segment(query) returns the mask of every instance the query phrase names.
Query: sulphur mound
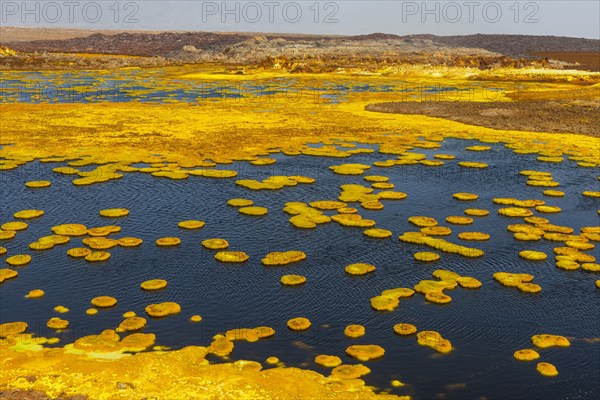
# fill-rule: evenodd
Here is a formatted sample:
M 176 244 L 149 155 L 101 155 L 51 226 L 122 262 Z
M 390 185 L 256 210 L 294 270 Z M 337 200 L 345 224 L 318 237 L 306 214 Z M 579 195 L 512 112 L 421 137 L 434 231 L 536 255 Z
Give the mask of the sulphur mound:
M 58 225 L 51 228 L 52 232 L 58 235 L 71 236 L 82 236 L 87 234 L 87 229 L 85 225 L 79 224 L 61 224 L 63 225 Z
M 122 237 L 124 238 L 119 238 L 117 241 L 118 245 L 122 247 L 136 247 L 142 244 L 143 240 L 139 238 L 131 237 Z
M 191 229 L 189 230 L 195 229 L 199 229 L 203 227 L 204 227 L 205 223 L 204 221 L 196 220 L 186 220 L 178 223 L 178 227 L 185 229 Z
M 181 243 L 181 239 L 180 239 L 176 237 L 164 237 L 156 240 L 156 244 L 157 246 L 166 247 L 177 246 Z
M 165 288 L 167 285 L 167 281 L 162 279 L 151 279 L 153 280 L 148 280 L 141 283 L 140 286 L 143 290 L 150 291 L 160 290 Z
M 281 277 L 280 282 L 285 285 L 290 286 L 294 286 L 304 284 L 306 281 L 306 277 L 305 277 L 301 275 L 285 275 Z
M 309 319 L 302 317 L 297 317 L 287 321 L 287 327 L 292 330 L 295 331 L 301 331 L 309 329 L 311 325 L 311 323 Z
M 18 335 L 23 333 L 27 330 L 28 326 L 27 322 L 22 322 L 12 322 L 4 323 L 0 324 L 0 337 L 6 337 L 14 335 Z
M 409 222 L 419 227 L 429 227 L 437 225 L 438 223 L 434 218 L 423 216 L 412 216 L 408 218 Z
M 544 362 L 541 362 L 537 364 L 537 371 L 541 374 L 545 376 L 551 377 L 559 375 L 558 374 L 558 372 L 555 366 L 552 364 Z
M 234 207 L 246 207 L 251 206 L 255 203 L 252 200 L 240 198 L 234 198 L 229 200 L 228 200 L 227 204 Z
M 54 311 L 55 311 L 59 313 L 66 313 L 70 311 L 71 310 L 66 307 L 61 305 L 54 307 Z
M 468 168 L 487 168 L 488 166 L 488 164 L 480 162 L 468 162 L 464 161 L 462 162 L 458 162 L 458 165 Z
M 453 194 L 453 197 L 456 199 L 464 201 L 468 201 L 477 200 L 479 196 L 472 193 L 461 192 Z
M 434 331 L 422 331 L 417 334 L 417 340 L 420 345 L 426 346 L 430 347 L 438 352 L 443 353 L 448 353 L 452 350 L 452 346 L 450 341 L 442 337 L 438 332 Z
M 534 335 L 531 339 L 533 344 L 538 347 L 542 348 L 555 347 L 553 346 L 562 347 L 566 347 L 570 346 L 570 341 L 566 337 L 558 335 L 546 334 L 540 334 L 538 335 Z
M 424 233 L 425 235 L 432 236 L 446 236 L 450 235 L 452 232 L 451 228 L 440 226 L 433 226 L 429 227 L 424 227 L 420 229 L 420 232 Z
M 342 208 L 347 207 L 346 203 L 339 201 L 321 200 L 319 201 L 314 201 L 309 203 L 310 207 L 315 208 L 321 210 L 336 210 Z
M 75 258 L 82 258 L 87 256 L 93 252 L 90 249 L 86 248 L 72 248 L 67 251 L 68 255 Z
M 0 230 L 1 229 L 5 231 L 19 231 L 27 229 L 28 225 L 27 223 L 19 221 L 15 221 L 13 222 L 7 222 L 0 226 Z
M 379 295 L 381 296 L 376 296 L 370 299 L 371 307 L 378 311 L 392 311 L 399 306 L 399 298 L 388 295 Z
M 389 181 L 389 177 L 380 175 L 370 175 L 368 176 L 364 176 L 363 179 L 369 182 L 373 182 L 378 183 L 383 182 L 387 182 Z
M 498 214 L 509 217 L 528 217 L 533 215 L 532 211 L 526 208 L 510 207 L 506 208 L 502 208 L 498 209 Z
M 176 314 L 182 311 L 180 305 L 174 302 L 164 302 L 162 303 L 152 304 L 148 305 L 145 309 L 146 312 L 149 316 L 159 318 L 164 317 L 175 314 Z
M 381 346 L 375 345 L 351 345 L 346 349 L 346 353 L 350 356 L 356 358 L 361 361 L 368 361 L 374 359 L 380 358 L 384 356 L 385 350 Z
M 491 149 L 491 147 L 490 146 L 478 145 L 473 145 L 475 146 L 470 146 L 465 148 L 466 150 L 473 151 L 487 151 Z
M 295 262 L 301 261 L 307 258 L 304 252 L 296 250 L 289 250 L 291 251 L 279 252 L 273 252 L 269 253 L 261 260 L 264 266 L 276 266 L 289 264 Z
M 357 379 L 371 372 L 371 370 L 365 366 L 361 364 L 351 365 L 342 364 L 334 368 L 331 373 L 331 377 L 346 380 L 352 380 Z
M 110 239 L 103 237 L 93 237 L 89 238 L 82 239 L 82 243 L 95 250 L 104 250 L 112 248 L 117 246 L 118 244 L 117 240 Z
M 227 263 L 241 263 L 246 261 L 250 258 L 245 252 L 239 251 L 222 251 L 215 254 L 215 259 L 222 262 Z
M 344 333 L 347 337 L 353 338 L 357 338 L 365 335 L 365 327 L 361 325 L 356 324 L 352 324 L 350 325 L 349 325 L 345 328 Z
M 224 249 L 229 247 L 229 244 L 227 240 L 220 238 L 209 238 L 211 239 L 207 239 L 202 242 L 202 246 L 209 249 L 217 250 Z
M 314 358 L 315 363 L 323 366 L 329 368 L 333 368 L 338 366 L 342 364 L 342 361 L 340 357 L 332 355 L 319 355 Z
M 366 236 L 374 238 L 387 238 L 392 236 L 392 232 L 390 230 L 379 228 L 370 228 L 372 229 L 367 229 L 362 233 Z
M 12 266 L 23 266 L 31 262 L 31 256 L 27 254 L 19 254 L 6 258 L 6 263 Z
M 375 271 L 376 267 L 374 265 L 365 263 L 356 263 L 348 265 L 345 268 L 346 273 L 347 273 L 351 275 L 364 275 L 371 272 Z
M 126 318 L 120 323 L 118 329 L 117 327 L 117 332 L 125 332 L 138 330 L 144 328 L 146 325 L 146 318 L 134 316 Z
M 489 215 L 489 211 L 484 209 L 480 209 L 470 208 L 471 209 L 467 209 L 463 212 L 467 215 L 472 216 L 476 216 L 481 217 Z
M 91 252 L 85 256 L 85 260 L 89 262 L 99 262 L 108 260 L 111 256 L 111 254 L 107 252 L 101 251 L 94 251 L 96 252 Z
M 100 296 L 92 299 L 91 302 L 92 305 L 99 308 L 109 308 L 115 306 L 117 303 L 117 299 L 114 298 L 109 296 Z
M 242 214 L 254 216 L 262 216 L 267 214 L 269 210 L 265 207 L 253 206 L 250 206 L 246 207 L 242 207 L 237 210 Z
M 0 230 L 0 240 L 6 240 L 14 238 L 16 236 L 16 232 L 14 231 L 5 231 L 1 229 Z
M 94 237 L 102 237 L 110 235 L 112 233 L 116 233 L 121 231 L 121 227 L 114 225 L 111 225 L 107 226 L 95 227 L 88 229 L 88 235 Z
M 541 261 L 546 260 L 547 256 L 545 253 L 538 251 L 528 250 L 524 250 L 520 252 L 519 251 L 519 256 L 527 260 L 537 261 Z
M 417 327 L 414 325 L 406 323 L 398 323 L 400 324 L 395 324 L 393 328 L 394 332 L 400 335 L 410 335 L 417 332 Z
M 30 291 L 29 292 L 26 296 L 28 298 L 32 298 L 32 299 L 44 297 L 45 293 L 43 290 L 39 289 L 35 289 Z
M 55 317 L 50 319 L 47 323 L 47 327 L 51 329 L 59 330 L 66 329 L 69 325 L 69 321 L 59 318 Z
M 43 215 L 45 211 L 41 210 L 29 209 L 31 210 L 22 210 L 15 213 L 14 213 L 13 217 L 17 219 L 30 219 L 39 217 Z
M 18 272 L 13 270 L 9 268 L 4 268 L 0 269 L 0 283 L 4 282 L 6 280 L 16 278 L 19 274 Z
M 100 216 L 114 218 L 127 216 L 129 214 L 129 210 L 128 210 L 124 208 L 115 208 L 111 209 L 104 209 L 99 212 Z
M 446 218 L 446 222 L 453 224 L 460 225 L 465 225 L 472 224 L 473 222 L 473 218 L 462 216 L 449 216 Z
M 230 341 L 240 341 L 255 342 L 261 339 L 271 337 L 275 335 L 275 331 L 273 328 L 266 326 L 261 326 L 253 328 L 240 328 L 229 330 L 225 334 L 226 339 Z
M 514 353 L 514 358 L 521 361 L 531 361 L 539 358 L 540 356 L 538 352 L 534 350 L 530 349 L 521 349 L 523 350 L 519 350 Z
M 462 232 L 458 234 L 459 239 L 470 241 L 485 241 L 489 240 L 490 236 L 489 234 L 481 232 Z
M 414 259 L 420 261 L 429 262 L 436 261 L 440 259 L 440 255 L 436 253 L 432 252 L 418 252 L 414 254 Z
M 51 186 L 51 182 L 49 181 L 41 180 L 43 181 L 30 181 L 25 183 L 25 186 L 31 188 L 43 188 Z

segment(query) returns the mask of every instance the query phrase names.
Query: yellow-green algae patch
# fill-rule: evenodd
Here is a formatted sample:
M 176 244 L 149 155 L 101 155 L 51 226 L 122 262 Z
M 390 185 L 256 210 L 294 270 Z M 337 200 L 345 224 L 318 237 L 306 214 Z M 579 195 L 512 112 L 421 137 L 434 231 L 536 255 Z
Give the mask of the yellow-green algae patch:
M 376 270 L 376 268 L 374 265 L 366 263 L 356 263 L 348 265 L 345 268 L 346 273 L 350 274 L 351 275 L 357 275 L 357 276 L 366 274 L 372 272 Z
M 205 223 L 204 221 L 196 220 L 186 220 L 178 223 L 178 227 L 185 229 L 191 229 L 189 230 L 198 229 L 204 227 Z
M 19 221 L 16 221 L 12 222 L 8 222 L 1 225 L 0 228 L 5 231 L 19 231 L 27 229 L 28 225 L 27 223 Z
M 40 181 L 30 181 L 25 183 L 25 186 L 29 188 L 45 188 L 51 186 L 51 182 L 49 181 L 42 180 Z
M 315 363 L 323 366 L 329 368 L 333 368 L 338 366 L 342 364 L 342 361 L 340 357 L 332 355 L 319 355 L 314 358 Z
M 108 260 L 111 256 L 111 254 L 107 252 L 103 251 L 94 251 L 87 254 L 84 258 L 85 260 L 89 262 L 100 262 Z
M 60 330 L 66 329 L 69 325 L 69 321 L 61 319 L 62 318 L 52 317 L 47 323 L 47 327 L 51 329 Z
M 521 349 L 523 350 L 518 350 L 513 354 L 514 358 L 520 361 L 532 361 L 538 359 L 539 359 L 540 356 L 538 352 L 534 350 L 530 349 Z
M 537 371 L 544 376 L 553 377 L 558 375 L 558 371 L 554 365 L 546 362 L 541 362 L 537 364 Z
M 13 217 L 17 219 L 30 219 L 37 218 L 43 215 L 45 211 L 41 210 L 37 210 L 32 209 L 28 210 L 22 210 L 15 213 L 14 213 Z
M 265 207 L 255 206 L 250 206 L 246 207 L 242 207 L 237 210 L 242 214 L 254 216 L 262 216 L 267 214 L 269 210 Z
M 541 348 L 555 347 L 566 347 L 570 346 L 570 341 L 566 337 L 558 335 L 546 334 L 540 334 L 532 336 L 531 340 L 534 345 Z
M 254 202 L 252 200 L 240 198 L 234 198 L 229 200 L 228 200 L 227 204 L 234 207 L 243 207 L 252 206 Z
M 422 331 L 417 333 L 417 340 L 420 345 L 426 346 L 430 347 L 436 351 L 442 353 L 448 353 L 452 350 L 452 346 L 450 341 L 442 337 L 438 332 L 434 331 Z
M 279 252 L 273 252 L 269 253 L 261 260 L 264 266 L 273 266 L 286 265 L 292 263 L 301 261 L 307 258 L 304 252 L 296 250 L 289 250 L 291 251 Z
M 161 303 L 151 304 L 144 309 L 149 316 L 157 318 L 165 317 L 170 315 L 177 314 L 181 311 L 181 306 L 174 302 L 165 302 Z
M 436 261 L 440 259 L 440 255 L 436 253 L 432 252 L 418 252 L 413 255 L 415 260 L 419 261 L 428 262 Z
M 8 268 L 3 268 L 5 269 L 0 269 L 0 283 L 2 283 L 6 280 L 12 279 L 18 276 L 18 272 Z
M 392 232 L 390 230 L 379 228 L 370 228 L 372 229 L 367 229 L 362 233 L 366 236 L 374 238 L 387 238 L 392 236 Z
M 394 325 L 393 329 L 396 334 L 405 336 L 413 334 L 417 332 L 417 327 L 414 325 L 406 323 L 400 323 Z
M 51 228 L 52 232 L 58 235 L 71 236 L 82 236 L 87 234 L 87 229 L 85 225 L 79 224 L 61 224 L 63 225 L 58 225 Z
M 352 324 L 347 326 L 344 330 L 344 334 L 348 337 L 352 338 L 356 338 L 364 336 L 366 332 L 365 327 L 361 325 L 356 324 Z
M 42 290 L 40 289 L 34 289 L 30 291 L 29 291 L 27 295 L 24 297 L 34 299 L 43 297 L 45 294 L 46 293 Z
M 241 263 L 246 261 L 250 258 L 245 252 L 239 251 L 221 251 L 215 254 L 215 259 L 221 262 L 228 263 Z
M 31 256 L 27 254 L 19 254 L 7 258 L 5 261 L 8 264 L 12 266 L 23 266 L 29 264 L 31 261 Z
M 453 194 L 453 197 L 456 199 L 464 201 L 468 201 L 477 200 L 479 196 L 472 193 L 461 192 Z
M 148 280 L 141 283 L 140 286 L 143 290 L 150 291 L 154 291 L 164 289 L 167 285 L 167 281 L 162 279 L 151 279 L 153 280 Z
M 162 247 L 170 247 L 177 246 L 181 243 L 181 239 L 180 239 L 176 237 L 164 237 L 156 240 L 156 245 Z
M 92 305 L 98 308 L 109 308 L 114 306 L 117 304 L 117 300 L 113 297 L 109 296 L 100 296 L 92 299 L 91 302 Z
M 464 212 L 466 215 L 473 216 L 481 217 L 489 215 L 489 211 L 484 209 L 480 209 L 470 208 L 471 209 L 466 209 Z
M 280 282 L 284 285 L 291 286 L 295 286 L 303 284 L 306 282 L 306 277 L 301 275 L 285 275 L 281 277 Z
M 351 345 L 346 349 L 346 353 L 350 356 L 356 358 L 361 361 L 367 361 L 380 358 L 384 356 L 385 350 L 381 346 L 377 345 Z
M 291 319 L 287 321 L 287 327 L 292 330 L 297 331 L 303 331 L 309 329 L 311 325 L 311 321 L 309 319 L 302 317 L 297 317 Z
M 100 211 L 99 214 L 104 217 L 115 218 L 127 216 L 129 214 L 129 210 L 128 210 L 124 208 L 115 208 L 113 209 L 105 209 Z
M 142 244 L 143 240 L 139 238 L 131 237 L 124 237 L 117 239 L 117 241 L 118 245 L 122 247 L 136 247 Z
M 211 239 L 206 239 L 201 243 L 203 247 L 210 249 L 216 250 L 228 248 L 230 243 L 226 240 L 221 238 L 209 238 Z

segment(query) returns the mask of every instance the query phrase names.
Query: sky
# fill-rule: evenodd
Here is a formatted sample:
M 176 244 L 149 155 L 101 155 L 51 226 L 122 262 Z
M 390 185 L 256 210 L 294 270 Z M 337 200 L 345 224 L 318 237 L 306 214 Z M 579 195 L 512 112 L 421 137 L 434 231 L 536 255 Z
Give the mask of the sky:
M 379 32 L 403 35 L 410 34 L 460 35 L 477 33 L 492 34 L 520 34 L 566 36 L 600 39 L 600 0 L 569 0 L 519 1 L 515 0 L 477 1 L 466 0 L 450 1 L 351 1 L 281 1 L 277 0 L 253 1 L 150 0 L 141 1 L 115 0 L 65 0 L 45 1 L 0 0 L 0 23 L 4 26 L 145 30 L 181 30 L 235 32 L 264 32 L 338 34 L 343 35 Z

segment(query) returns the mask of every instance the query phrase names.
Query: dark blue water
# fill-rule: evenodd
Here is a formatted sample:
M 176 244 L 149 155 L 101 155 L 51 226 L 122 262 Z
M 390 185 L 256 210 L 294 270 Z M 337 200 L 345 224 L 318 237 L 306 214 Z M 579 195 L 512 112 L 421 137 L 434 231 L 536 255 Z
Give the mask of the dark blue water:
M 348 363 L 358 363 L 344 353 L 350 344 L 379 344 L 387 351 L 382 359 L 364 363 L 373 371 L 365 377 L 367 384 L 419 399 L 445 398 L 450 399 L 595 399 L 600 393 L 600 343 L 583 340 L 600 336 L 600 291 L 594 287 L 599 275 L 580 270 L 569 272 L 554 267 L 552 249 L 561 242 L 518 242 L 505 226 L 523 221 L 498 215 L 494 197 L 538 198 L 563 209 L 559 214 L 540 214 L 556 224 L 579 228 L 598 224 L 598 200 L 581 196 L 582 190 L 598 190 L 597 169 L 578 168 L 574 162 L 542 163 L 535 161 L 535 155 L 516 155 L 498 143 L 489 152 L 467 152 L 463 148 L 480 142 L 451 139 L 436 150 L 417 150 L 430 156 L 436 153 L 455 154 L 457 158 L 438 168 L 418 165 L 373 168 L 365 174 L 387 175 L 398 190 L 409 194 L 403 201 L 383 201 L 385 208 L 379 212 L 359 209 L 361 215 L 394 232 L 392 239 L 368 239 L 359 228 L 346 228 L 332 222 L 307 231 L 294 228 L 282 210 L 285 202 L 336 199 L 343 183 L 369 184 L 360 176 L 342 176 L 332 173 L 327 167 L 347 162 L 373 163 L 394 157 L 386 154 L 363 154 L 344 159 L 276 155 L 277 164 L 261 167 L 239 162 L 225 167 L 239 171 L 239 179 L 264 179 L 271 175 L 307 175 L 316 179 L 315 184 L 284 188 L 277 191 L 252 191 L 233 184 L 235 179 L 219 180 L 190 176 L 188 180 L 178 181 L 129 172 L 120 180 L 84 187 L 74 187 L 71 177 L 52 173 L 57 164 L 30 163 L 17 169 L 0 173 L 0 221 L 12 221 L 12 214 L 23 209 L 44 209 L 45 216 L 29 222 L 29 228 L 10 240 L 0 242 L 9 252 L 1 258 L 20 253 L 32 254 L 33 261 L 19 270 L 19 277 L 0 285 L 0 322 L 23 320 L 38 336 L 61 337 L 61 346 L 79 337 L 118 326 L 124 312 L 132 310 L 143 316 L 146 304 L 174 300 L 182 305 L 182 313 L 165 319 L 149 319 L 144 332 L 157 333 L 157 344 L 179 348 L 189 345 L 208 345 L 213 335 L 234 328 L 268 325 L 277 330 L 274 338 L 254 343 L 237 342 L 231 358 L 261 360 L 277 355 L 287 366 L 301 366 L 326 374 L 330 371 L 313 363 L 317 354 L 335 354 Z M 64 223 L 84 223 L 87 227 L 118 224 L 123 231 L 110 237 L 136 236 L 145 240 L 140 248 L 114 248 L 108 262 L 92 263 L 68 257 L 67 249 L 81 246 L 81 238 L 73 238 L 70 243 L 41 253 L 28 249 L 28 244 L 50 233 L 50 227 Z M 463 231 L 483 231 L 492 235 L 489 242 L 461 242 L 485 250 L 485 256 L 476 260 L 443 253 L 439 262 L 426 264 L 413 261 L 412 254 L 427 247 L 400 242 L 397 238 L 402 232 L 416 230 L 406 219 L 413 215 L 430 215 L 454 231 L 447 240 L 460 244 L 457 234 Z M 428 304 L 420 294 L 402 301 L 395 312 L 375 312 L 368 301 L 385 289 L 413 286 L 439 267 L 475 277 L 484 283 L 480 290 L 455 289 L 447 292 L 454 300 L 448 305 Z M 571 338 L 571 347 L 540 350 L 541 360 L 557 365 L 559 377 L 543 378 L 532 363 L 516 362 L 513 351 L 531 347 L 530 336 L 541 333 L 559 334 Z M 441 355 L 417 344 L 415 336 L 399 337 L 392 332 L 394 323 L 413 323 L 421 330 L 437 330 L 455 346 L 451 354 Z M 215 262 L 213 252 L 199 245 L 203 239 L 219 236 L 230 241 L 230 249 L 248 252 L 251 260 L 241 265 Z M 543 189 L 525 185 L 526 178 L 517 173 L 525 168 L 551 171 L 566 195 L 563 199 L 542 196 Z M 498 271 L 532 273 L 544 290 L 537 296 L 499 285 L 491 276 Z M 298 249 L 307 253 L 307 260 L 283 267 L 264 267 L 260 261 L 268 252 Z M 244 216 L 225 202 L 233 197 L 244 197 L 270 209 L 265 217 Z M 465 208 L 485 208 L 492 212 L 469 226 L 450 226 L 443 221 L 447 215 L 462 215 Z M 92 298 L 101 295 L 115 296 L 120 303 L 91 317 L 85 314 Z M 378 269 L 365 277 L 351 277 L 344 272 L 345 265 L 357 262 L 373 263 Z M 300 315 L 309 318 L 314 325 L 307 332 L 293 333 L 286 328 L 286 320 Z M 138 287 L 142 280 L 164 278 L 170 283 L 165 291 L 145 292 Z M 57 335 L 44 326 L 52 315 L 70 320 L 71 328 Z M 544 250 L 549 256 L 546 262 L 532 262 L 519 259 L 518 252 L 524 249 Z M 305 274 L 308 283 L 299 287 L 283 287 L 278 280 L 285 274 Z M 132 211 L 126 218 L 108 219 L 98 216 L 100 208 L 124 207 Z M 364 324 L 367 334 L 359 339 L 347 339 L 342 332 L 347 324 Z M 162 236 L 179 236 L 183 243 L 177 248 L 158 248 L 153 241 Z M 203 229 L 194 231 L 178 229 L 177 221 L 196 218 L 207 222 Z M 24 182 L 36 179 L 50 179 L 52 187 L 39 190 L 26 189 Z M 451 194 L 462 191 L 478 193 L 478 201 L 463 202 L 453 199 Z M 461 168 L 457 161 L 484 161 L 491 166 L 483 170 Z M 42 288 L 47 295 L 38 301 L 24 298 L 29 289 Z M 71 309 L 61 316 L 52 310 L 59 304 Z M 192 314 L 200 314 L 204 319 L 199 325 L 188 321 Z M 391 389 L 392 378 L 407 383 L 405 387 Z
M 490 88 L 484 83 L 472 83 L 463 88 L 441 84 L 430 85 L 406 82 L 401 80 L 389 79 L 376 83 L 353 83 L 341 84 L 337 82 L 306 78 L 303 82 L 294 77 L 288 77 L 235 81 L 216 79 L 212 81 L 198 81 L 181 78 L 169 68 L 157 69 L 125 69 L 114 72 L 90 71 L 48 71 L 44 72 L 28 71 L 0 71 L 0 103 L 84 103 L 107 102 L 142 102 L 165 103 L 176 101 L 197 104 L 212 100 L 273 97 L 289 99 L 310 98 L 319 103 L 338 103 L 346 100 L 349 94 L 365 92 L 401 94 L 405 100 L 429 99 L 444 100 L 469 99 L 480 85 L 488 90 L 504 90 L 497 88 Z

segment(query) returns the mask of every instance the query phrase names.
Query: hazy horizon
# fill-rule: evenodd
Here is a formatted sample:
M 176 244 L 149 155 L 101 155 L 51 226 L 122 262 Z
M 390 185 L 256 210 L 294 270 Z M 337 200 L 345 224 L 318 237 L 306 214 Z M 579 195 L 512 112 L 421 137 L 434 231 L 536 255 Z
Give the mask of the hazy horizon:
M 197 31 L 231 33 L 268 33 L 346 35 L 359 35 L 379 32 L 400 35 L 431 34 L 441 36 L 485 34 L 556 36 L 593 39 L 600 40 L 600 2 L 593 0 L 580 0 L 569 2 L 548 0 L 542 1 L 372 1 L 205 1 L 183 0 L 129 1 L 4 1 L 0 2 L 0 19 L 2 27 L 33 28 L 54 28 L 104 30 Z

